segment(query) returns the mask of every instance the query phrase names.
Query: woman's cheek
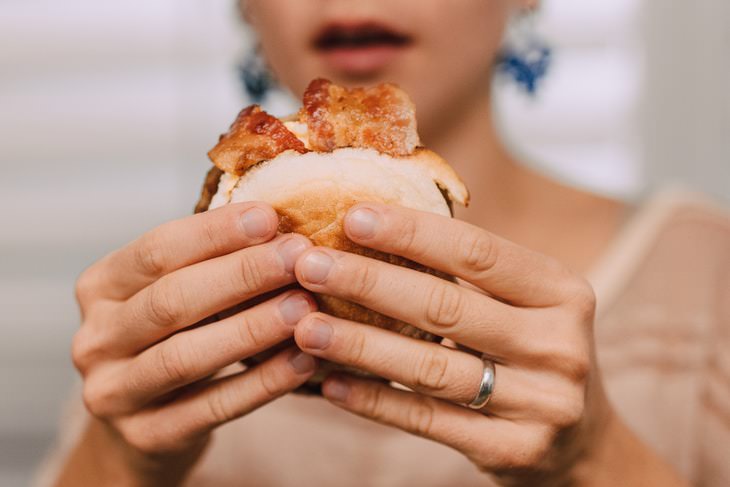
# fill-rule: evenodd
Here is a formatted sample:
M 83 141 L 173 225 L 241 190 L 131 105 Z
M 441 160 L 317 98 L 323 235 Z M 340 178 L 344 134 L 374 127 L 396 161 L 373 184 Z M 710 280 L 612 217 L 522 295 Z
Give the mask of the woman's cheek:
M 281 84 L 287 87 L 297 95 L 302 93 L 309 81 L 315 77 L 319 76 L 314 53 L 311 47 L 312 37 L 321 19 L 317 2 L 297 0 L 242 0 L 246 4 L 247 20 L 254 30 L 263 51 L 263 56 Z
M 489 90 L 494 62 L 501 46 L 501 39 L 508 12 L 505 1 L 461 0 L 446 2 L 435 0 L 419 1 L 419 8 L 412 22 L 417 31 L 417 42 L 413 50 L 395 70 L 395 81 L 403 86 L 413 98 L 417 108 L 419 127 L 423 140 L 427 142 L 438 137 L 439 128 L 444 117 L 455 116 L 469 100 L 483 97 L 485 91 Z

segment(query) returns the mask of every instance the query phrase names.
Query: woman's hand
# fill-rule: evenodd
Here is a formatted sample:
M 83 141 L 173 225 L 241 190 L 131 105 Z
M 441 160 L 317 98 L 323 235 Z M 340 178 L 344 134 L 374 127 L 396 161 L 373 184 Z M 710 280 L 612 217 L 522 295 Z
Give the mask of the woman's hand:
M 351 240 L 364 246 L 396 254 L 458 277 L 471 285 L 460 285 L 420 272 L 356 255 L 323 248 L 312 248 L 302 255 L 296 265 L 296 277 L 306 289 L 350 300 L 460 344 L 459 349 L 413 339 L 385 330 L 316 313 L 298 323 L 295 335 L 297 344 L 305 351 L 318 357 L 362 369 L 406 386 L 416 392 L 400 390 L 381 383 L 341 375 L 328 377 L 322 388 L 326 398 L 348 411 L 437 441 L 457 449 L 484 470 L 506 477 L 527 479 L 536 473 L 543 483 L 568 474 L 583 455 L 608 410 L 593 363 L 593 337 L 594 295 L 588 283 L 554 260 L 525 249 L 464 222 L 412 210 L 370 203 L 355 206 L 346 217 L 346 233 Z M 482 355 L 496 364 L 496 382 L 492 397 L 484 409 L 477 411 L 463 407 L 477 396 L 483 371 Z
M 91 266 L 78 280 L 77 291 L 83 322 L 73 341 L 73 359 L 84 380 L 83 398 L 105 439 L 90 442 L 109 448 L 95 453 L 106 462 L 117 461 L 108 469 L 136 479 L 152 478 L 154 485 L 165 485 L 163 474 L 174 484 L 198 458 L 213 428 L 246 414 L 306 382 L 316 368 L 315 360 L 294 347 L 283 351 L 255 367 L 223 377 L 215 376 L 222 368 L 267 349 L 291 337 L 298 320 L 315 309 L 313 298 L 303 291 L 290 291 L 251 306 L 236 309 L 216 322 L 209 317 L 294 282 L 293 268 L 297 257 L 311 245 L 303 236 L 286 235 L 275 238 L 278 218 L 272 208 L 259 202 L 233 205 L 162 225 Z

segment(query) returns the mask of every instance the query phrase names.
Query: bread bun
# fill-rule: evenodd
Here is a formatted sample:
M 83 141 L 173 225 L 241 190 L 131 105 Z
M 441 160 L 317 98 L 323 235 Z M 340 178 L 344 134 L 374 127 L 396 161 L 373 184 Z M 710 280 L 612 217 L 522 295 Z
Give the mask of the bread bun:
M 280 124 L 304 146 L 293 147 L 291 141 L 276 156 L 259 161 L 250 160 L 251 148 L 231 147 L 231 140 L 249 140 L 262 134 L 235 134 L 233 130 L 221 138 L 216 155 L 224 154 L 225 161 L 209 172 L 196 212 L 212 209 L 231 203 L 250 201 L 268 202 L 280 216 L 279 233 L 295 232 L 308 237 L 314 244 L 359 254 L 443 277 L 450 277 L 404 258 L 360 246 L 347 239 L 343 229 L 343 219 L 349 208 L 359 202 L 382 202 L 451 217 L 451 203 L 468 204 L 468 192 L 456 173 L 440 156 L 422 147 L 412 148 L 408 154 L 369 147 L 336 147 L 328 151 L 312 150 L 311 129 L 318 130 L 317 124 L 307 123 L 306 116 L 300 112 L 299 118 L 261 122 L 266 126 L 261 132 L 281 132 Z M 356 304 L 325 295 L 315 295 L 320 311 L 342 318 L 369 324 L 421 339 L 433 341 L 439 338 L 408 324 L 383 315 Z M 334 366 L 328 363 L 308 384 L 315 387 Z M 401 133 L 394 136 L 412 142 L 414 135 Z M 407 98 L 399 89 L 397 101 L 402 105 Z M 388 147 L 397 147 L 397 141 L 390 140 Z M 246 125 L 239 114 L 238 127 Z M 252 360 L 257 363 L 264 357 L 259 355 Z M 390 91 L 398 89 L 392 85 L 386 85 Z M 357 130 L 357 126 L 348 126 L 349 131 Z M 220 150 L 221 144 L 228 144 L 228 148 Z M 249 109 L 249 114 L 263 112 Z M 380 133 L 381 141 L 389 135 Z M 387 121 L 383 130 L 389 131 Z

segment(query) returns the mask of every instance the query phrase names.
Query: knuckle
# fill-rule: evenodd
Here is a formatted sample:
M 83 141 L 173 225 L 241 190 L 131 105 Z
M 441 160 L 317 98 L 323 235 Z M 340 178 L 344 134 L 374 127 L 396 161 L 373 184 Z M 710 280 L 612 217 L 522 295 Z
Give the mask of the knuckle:
M 434 282 L 428 294 L 426 313 L 426 321 L 437 328 L 451 328 L 457 325 L 462 319 L 464 300 L 463 296 L 458 288 L 450 284 L 443 282 Z
M 364 393 L 363 404 L 362 408 L 365 415 L 374 419 L 378 419 L 382 418 L 384 410 L 384 397 L 383 388 L 379 387 L 372 387 Z
M 160 244 L 158 235 L 154 231 L 144 236 L 134 248 L 134 260 L 141 271 L 148 276 L 158 276 L 164 274 L 166 267 L 166 253 L 163 246 Z
M 71 350 L 71 357 L 74 367 L 84 376 L 103 355 L 105 346 L 104 341 L 97 331 L 89 326 L 82 326 L 74 335 L 72 339 Z
M 85 381 L 82 391 L 82 400 L 85 407 L 88 412 L 92 415 L 96 417 L 101 417 L 100 413 L 100 409 L 98 407 L 99 403 L 96 392 L 91 385 L 89 381 Z
M 230 397 L 230 392 L 226 392 L 226 389 L 219 389 L 213 393 L 207 394 L 204 403 L 208 414 L 213 424 L 222 424 L 232 419 L 235 415 L 231 405 L 233 402 Z
M 130 446 L 133 450 L 146 456 L 154 456 L 165 452 L 170 449 L 169 445 L 162 438 L 158 431 L 154 428 L 132 425 L 118 429 L 125 443 Z
M 544 428 L 542 432 L 538 434 L 535 440 L 526 450 L 523 459 L 525 462 L 525 467 L 530 467 L 537 468 L 544 464 L 553 448 L 559 432 L 553 428 Z
M 180 291 L 172 286 L 160 286 L 163 282 L 161 279 L 158 283 L 147 288 L 146 308 L 149 314 L 149 318 L 155 324 L 162 326 L 168 326 L 177 323 L 180 319 L 182 314 L 179 305 L 185 301 L 179 297 Z
M 592 362 L 590 358 L 589 345 L 577 340 L 566 339 L 559 342 L 554 342 L 550 345 L 544 344 L 542 350 L 535 355 L 538 362 L 542 362 L 543 366 L 546 370 L 551 370 L 570 381 L 573 385 L 584 386 L 586 383 L 592 370 Z
M 203 213 L 201 233 L 202 243 L 204 248 L 210 248 L 216 255 L 224 253 L 226 249 L 226 246 L 223 237 L 227 234 L 218 223 L 217 219 L 213 218 L 214 214 L 210 213 Z M 226 228 L 235 228 L 236 222 L 232 221 L 235 214 L 231 214 L 228 218 L 230 221 L 230 225 Z
M 83 375 L 90 367 L 93 360 L 94 351 L 87 329 L 82 328 L 76 332 L 72 339 L 71 356 L 74 367 Z
M 75 285 L 75 294 L 77 302 L 81 305 L 82 310 L 88 305 L 95 293 L 97 282 L 95 267 L 92 266 L 81 273 L 77 279 Z
M 271 366 L 263 366 L 258 368 L 259 373 L 258 374 L 259 386 L 265 393 L 268 398 L 278 397 L 284 390 L 284 386 L 280 371 L 272 362 Z
M 154 456 L 161 453 L 163 449 L 161 444 L 149 433 L 133 433 L 125 436 L 124 439 L 127 444 L 135 451 L 146 456 Z
M 377 272 L 374 267 L 366 263 L 367 264 L 356 266 L 351 273 L 351 284 L 349 287 L 349 297 L 362 299 L 367 298 L 371 295 L 377 283 Z
M 109 390 L 102 386 L 98 385 L 96 381 L 86 380 L 82 390 L 82 399 L 85 407 L 92 416 L 99 418 L 104 418 L 110 416 L 110 402 L 114 399 L 110 397 Z
M 268 338 L 266 331 L 254 321 L 243 317 L 238 327 L 238 337 L 240 346 L 242 350 L 259 349 L 267 345 Z
M 264 273 L 262 268 L 259 263 L 259 261 L 246 253 L 242 253 L 239 265 L 240 265 L 240 272 L 239 276 L 243 283 L 246 289 L 255 290 L 263 287 L 264 281 Z
M 428 400 L 424 400 L 413 404 L 407 411 L 407 426 L 409 430 L 420 436 L 429 436 L 432 432 L 435 411 L 432 402 Z
M 593 370 L 592 339 L 583 328 L 579 329 L 569 322 L 575 318 L 564 309 L 556 309 L 549 321 L 551 334 L 533 338 L 530 353 L 535 364 L 540 364 L 545 370 L 549 370 L 570 381 L 572 385 L 585 386 Z
M 447 358 L 443 353 L 439 352 L 435 353 L 429 351 L 426 353 L 422 353 L 417 361 L 416 366 L 415 384 L 417 388 L 435 391 L 440 391 L 446 388 L 447 384 L 447 372 L 449 365 Z
M 540 469 L 544 464 L 552 448 L 553 442 L 553 435 L 550 433 L 542 433 L 536 436 L 532 441 L 523 443 L 523 448 L 517 449 L 510 453 L 505 460 L 504 470 L 515 471 L 535 471 Z
M 417 233 L 417 224 L 415 220 L 411 218 L 404 218 L 399 221 L 398 231 L 395 236 L 395 247 L 404 253 L 408 254 L 412 254 L 415 246 Z
M 347 348 L 346 352 L 349 362 L 356 366 L 362 366 L 366 361 L 366 343 L 367 341 L 365 335 L 361 330 L 357 330 L 348 337 L 347 340 L 343 340 Z
M 575 383 L 579 385 L 584 385 L 587 383 L 592 367 L 592 363 L 588 351 L 574 353 L 574 354 L 571 360 L 566 361 L 566 375 Z
M 587 280 L 581 277 L 574 277 L 568 287 L 567 294 L 571 309 L 574 309 L 578 316 L 583 322 L 592 323 L 592 318 L 594 315 L 597 301 L 594 290 Z
M 497 247 L 494 243 L 494 238 L 485 232 L 477 231 L 470 229 L 462 234 L 458 241 L 458 254 L 461 258 L 464 267 L 474 273 L 479 274 L 487 272 L 493 268 L 497 260 Z
M 582 422 L 585 412 L 585 400 L 583 394 L 577 394 L 576 397 L 569 400 L 564 399 L 561 404 L 558 412 L 553 419 L 552 424 L 557 430 L 562 431 L 567 430 L 576 426 Z
M 157 347 L 158 351 L 158 362 L 162 371 L 169 381 L 176 384 L 186 382 L 186 379 L 192 376 L 192 371 L 189 363 L 185 358 L 186 355 L 184 351 L 185 346 L 184 341 L 173 336 Z

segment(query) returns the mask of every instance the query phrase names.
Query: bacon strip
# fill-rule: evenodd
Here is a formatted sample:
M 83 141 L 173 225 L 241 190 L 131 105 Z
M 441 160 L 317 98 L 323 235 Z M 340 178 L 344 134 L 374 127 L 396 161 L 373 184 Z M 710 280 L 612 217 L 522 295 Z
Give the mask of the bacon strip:
M 212 162 L 222 171 L 240 176 L 249 168 L 260 162 L 272 159 L 286 150 L 294 150 L 300 153 L 308 152 L 303 143 L 292 133 L 287 129 L 281 121 L 265 112 L 257 105 L 252 105 L 241 111 L 227 133 L 220 136 L 219 143 L 207 154 Z
M 350 89 L 336 85 L 325 79 L 317 79 L 311 82 L 304 94 L 301 118 L 308 126 L 309 144 L 312 150 L 328 152 L 341 147 L 370 148 L 396 157 L 410 155 L 420 143 L 416 128 L 415 109 L 407 94 L 395 85 L 386 83 L 368 88 L 358 88 Z

